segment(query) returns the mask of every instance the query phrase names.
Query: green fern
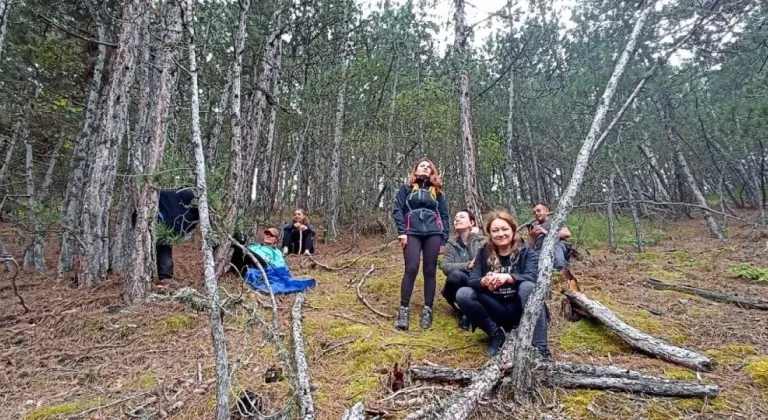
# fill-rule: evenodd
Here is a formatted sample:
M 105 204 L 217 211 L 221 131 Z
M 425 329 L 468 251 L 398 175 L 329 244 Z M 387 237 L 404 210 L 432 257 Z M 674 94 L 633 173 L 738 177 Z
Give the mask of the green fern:
M 743 263 L 731 266 L 728 270 L 730 274 L 742 279 L 747 280 L 756 281 L 762 283 L 768 283 L 768 269 L 753 266 L 751 263 Z

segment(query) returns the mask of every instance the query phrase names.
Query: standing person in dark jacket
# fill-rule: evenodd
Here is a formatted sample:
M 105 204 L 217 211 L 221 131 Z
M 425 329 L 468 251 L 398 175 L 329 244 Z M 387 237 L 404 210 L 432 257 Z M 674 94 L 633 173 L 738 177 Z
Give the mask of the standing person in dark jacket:
M 460 329 L 469 330 L 470 326 L 469 320 L 456 305 L 455 301 L 458 290 L 469 285 L 469 275 L 475 264 L 475 258 L 479 249 L 485 246 L 486 239 L 479 231 L 474 214 L 467 210 L 461 210 L 455 215 L 453 228 L 457 235 L 449 240 L 445 247 L 445 252 L 441 264 L 441 268 L 446 277 L 446 283 L 441 293 L 451 307 L 456 308 Z
M 397 227 L 399 240 L 404 250 L 405 271 L 401 285 L 400 306 L 395 324 L 396 329 L 409 330 L 409 305 L 422 254 L 424 262 L 423 272 L 424 278 L 424 306 L 420 323 L 421 329 L 429 329 L 432 325 L 432 309 L 436 287 L 437 256 L 443 252 L 448 238 L 449 226 L 449 217 L 446 203 L 438 173 L 434 163 L 427 159 L 420 159 L 410 174 L 407 182 L 401 186 L 396 195 L 393 211 L 393 217 Z
M 289 253 L 310 255 L 315 253 L 313 242 L 315 231 L 313 226 L 309 221 L 303 209 L 296 209 L 292 221 L 286 224 L 283 229 L 282 251 L 284 255 Z
M 501 212 L 492 215 L 488 220 L 486 230 L 489 236 L 486 246 L 480 249 L 476 257 L 476 262 L 469 276 L 469 286 L 458 290 L 456 300 L 458 305 L 473 325 L 483 330 L 490 338 L 486 353 L 489 357 L 497 355 L 505 341 L 505 332 L 519 324 L 527 301 L 533 291 L 538 273 L 538 253 L 515 239 L 517 226 L 512 216 L 507 213 Z M 547 344 L 547 322 L 546 307 L 536 322 L 532 345 L 537 348 L 542 358 L 549 359 L 550 355 Z

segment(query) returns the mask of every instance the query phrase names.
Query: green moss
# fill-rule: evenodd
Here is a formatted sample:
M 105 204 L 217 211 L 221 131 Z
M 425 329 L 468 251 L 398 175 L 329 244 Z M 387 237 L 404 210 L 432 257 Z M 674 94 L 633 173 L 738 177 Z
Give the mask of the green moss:
M 751 362 L 746 366 L 746 370 L 750 377 L 758 384 L 763 387 L 768 387 L 768 357 L 762 357 Z
M 664 376 L 669 379 L 678 380 L 697 380 L 696 375 L 687 369 L 677 368 L 666 369 Z
M 680 417 L 679 413 L 675 410 L 668 406 L 656 403 L 649 403 L 647 410 L 647 420 L 665 420 L 681 418 Z
M 674 251 L 676 252 L 672 253 L 672 258 L 679 264 L 688 266 L 693 264 L 694 260 L 686 251 Z
M 157 386 L 158 378 L 155 374 L 150 373 L 146 373 L 138 377 L 135 383 L 137 388 L 143 390 L 149 390 L 153 389 Z
M 351 399 L 361 395 L 367 395 L 377 390 L 380 385 L 380 381 L 378 377 L 374 376 L 362 376 L 353 379 L 341 390 L 346 399 Z
M 33 410 L 27 413 L 23 418 L 25 420 L 39 420 L 52 419 L 79 413 L 102 404 L 100 399 L 96 399 L 83 402 L 76 401 L 63 403 L 50 406 L 42 407 Z
M 559 348 L 565 351 L 579 351 L 603 355 L 624 353 L 629 350 L 628 346 L 617 336 L 603 325 L 588 319 L 573 323 L 569 323 L 563 333 L 559 336 L 557 340 Z
M 699 412 L 705 411 L 712 412 L 721 412 L 727 410 L 727 404 L 725 399 L 721 397 L 718 397 L 706 400 L 693 398 L 687 399 L 681 399 L 676 402 L 676 406 L 680 407 L 681 409 L 692 410 Z
M 705 353 L 711 357 L 720 365 L 732 367 L 742 365 L 747 357 L 752 356 L 757 354 L 757 349 L 753 346 L 745 344 L 733 343 L 717 349 L 708 350 Z
M 663 323 L 645 311 L 637 310 L 632 314 L 625 317 L 628 324 L 642 331 L 658 337 L 661 337 L 669 341 L 674 344 L 684 344 L 687 339 L 686 335 L 679 330 L 681 329 L 667 323 Z
M 656 279 L 664 281 L 675 282 L 685 280 L 686 276 L 682 273 L 675 271 L 671 271 L 662 269 L 662 268 L 655 267 L 645 272 L 648 276 Z
M 588 410 L 588 406 L 593 403 L 596 399 L 605 393 L 601 391 L 591 391 L 581 390 L 568 393 L 567 395 L 562 398 L 562 402 L 569 413 L 574 416 L 581 418 L 589 418 L 596 417 Z
M 198 320 L 191 316 L 184 314 L 174 314 L 166 317 L 161 321 L 153 326 L 153 330 L 160 335 L 172 334 L 181 331 L 192 329 L 197 326 Z
M 661 255 L 657 253 L 650 252 L 647 252 L 643 253 L 639 253 L 635 256 L 637 260 L 654 261 L 658 261 L 661 257 Z
M 329 331 L 329 336 L 338 338 L 339 337 L 345 337 L 355 335 L 361 336 L 367 334 L 371 331 L 371 328 L 363 325 L 355 324 L 349 324 L 331 328 Z

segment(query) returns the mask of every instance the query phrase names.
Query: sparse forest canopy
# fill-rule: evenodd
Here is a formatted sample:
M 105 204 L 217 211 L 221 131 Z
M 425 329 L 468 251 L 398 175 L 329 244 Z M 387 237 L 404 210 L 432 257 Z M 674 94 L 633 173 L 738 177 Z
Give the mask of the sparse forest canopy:
M 189 239 L 157 224 L 159 190 L 192 189 L 200 210 L 205 276 L 194 280 L 205 285 L 209 308 L 220 306 L 217 283 L 228 271 L 234 234 L 256 239 L 266 225 L 282 227 L 296 207 L 303 209 L 313 223 L 319 248 L 341 242 L 357 245 L 359 236 L 397 236 L 391 217 L 393 197 L 420 157 L 428 157 L 436 164 L 451 213 L 466 208 L 477 214 L 504 208 L 525 223 L 534 203 L 547 202 L 561 224 L 569 214 L 575 243 L 616 248 L 627 244 L 640 254 L 660 239 L 651 223 L 677 223 L 686 218 L 702 218 L 712 238 L 727 239 L 731 222 L 765 228 L 768 166 L 768 6 L 767 0 L 686 0 L 652 1 L 574 0 L 565 15 L 558 0 L 499 1 L 495 13 L 477 13 L 476 6 L 462 0 L 267 0 L 148 0 L 102 1 L 0 0 L 0 215 L 4 230 L 0 243 L 4 263 L 43 273 L 70 274 L 77 287 L 90 288 L 119 273 L 124 304 L 137 305 L 148 300 L 157 274 L 155 244 L 177 244 Z M 218 373 L 227 376 L 222 319 L 211 311 Z M 596 212 L 608 220 L 597 229 L 583 218 Z M 538 277 L 549 285 L 551 260 Z M 216 415 L 224 416 L 229 404 L 219 398 Z M 301 301 L 294 324 L 301 339 Z M 599 229 L 608 236 L 591 242 Z

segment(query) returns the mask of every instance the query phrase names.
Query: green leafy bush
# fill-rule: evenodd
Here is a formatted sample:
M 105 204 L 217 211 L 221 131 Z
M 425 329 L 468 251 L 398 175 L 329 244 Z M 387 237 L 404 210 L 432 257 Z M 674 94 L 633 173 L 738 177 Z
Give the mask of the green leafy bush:
M 756 281 L 762 283 L 768 283 L 768 269 L 756 267 L 749 263 L 743 263 L 731 266 L 728 270 L 730 274 L 742 279 L 747 280 Z

